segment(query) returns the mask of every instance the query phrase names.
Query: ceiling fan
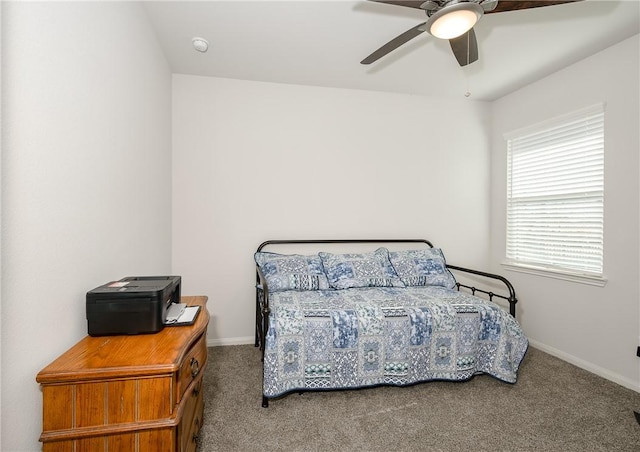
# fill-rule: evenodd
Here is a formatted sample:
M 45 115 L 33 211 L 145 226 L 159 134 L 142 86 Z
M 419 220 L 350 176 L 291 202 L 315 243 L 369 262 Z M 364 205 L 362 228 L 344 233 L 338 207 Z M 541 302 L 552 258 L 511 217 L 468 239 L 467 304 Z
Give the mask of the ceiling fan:
M 484 14 L 527 9 L 576 2 L 581 0 L 438 0 L 369 0 L 376 2 L 425 10 L 428 20 L 404 32 L 387 43 L 362 60 L 360 64 L 369 64 L 377 60 L 426 31 L 437 38 L 449 40 L 453 52 L 460 66 L 465 66 L 476 61 L 478 57 L 478 49 L 476 37 L 473 27 Z

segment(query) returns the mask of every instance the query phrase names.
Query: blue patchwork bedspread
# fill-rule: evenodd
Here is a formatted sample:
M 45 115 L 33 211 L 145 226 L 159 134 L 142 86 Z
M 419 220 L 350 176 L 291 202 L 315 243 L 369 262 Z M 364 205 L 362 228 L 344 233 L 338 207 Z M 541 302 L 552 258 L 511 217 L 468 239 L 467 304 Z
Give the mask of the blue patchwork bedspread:
M 466 380 L 478 373 L 485 373 L 505 382 L 515 383 L 519 366 L 528 346 L 528 341 L 515 319 L 495 303 L 461 292 L 440 287 L 418 287 L 392 288 L 363 288 L 339 290 L 289 291 L 269 293 L 271 311 L 265 344 L 263 393 L 267 397 L 274 397 L 297 390 L 361 387 L 379 385 L 403 385 L 432 380 Z

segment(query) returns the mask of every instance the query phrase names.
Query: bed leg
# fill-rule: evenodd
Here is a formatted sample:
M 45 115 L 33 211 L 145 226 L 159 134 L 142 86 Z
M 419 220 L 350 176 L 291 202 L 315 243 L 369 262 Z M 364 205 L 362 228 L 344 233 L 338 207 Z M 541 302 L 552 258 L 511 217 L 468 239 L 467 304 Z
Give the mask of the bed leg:
M 269 402 L 268 403 L 268 398 L 265 396 L 263 396 L 262 399 L 262 407 L 264 408 L 268 408 Z

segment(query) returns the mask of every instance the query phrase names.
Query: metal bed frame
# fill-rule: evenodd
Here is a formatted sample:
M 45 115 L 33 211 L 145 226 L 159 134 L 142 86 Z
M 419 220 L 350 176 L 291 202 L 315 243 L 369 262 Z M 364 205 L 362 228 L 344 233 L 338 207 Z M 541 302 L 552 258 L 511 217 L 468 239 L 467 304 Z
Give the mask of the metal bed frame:
M 256 315 L 255 338 L 255 347 L 259 347 L 262 353 L 262 360 L 264 360 L 265 346 L 265 340 L 267 332 L 270 312 L 267 282 L 258 266 L 256 266 Z M 500 275 L 448 264 L 447 269 L 463 272 L 502 282 L 505 286 L 509 295 L 498 294 L 490 291 L 456 282 L 457 291 L 464 289 L 470 291 L 474 296 L 478 293 L 485 295 L 491 302 L 495 298 L 506 300 L 509 304 L 509 311 L 512 316 L 516 317 L 516 306 L 517 300 L 515 290 L 512 285 L 507 279 Z M 330 239 L 326 240 L 322 239 L 316 240 L 267 240 L 259 245 L 256 252 L 262 251 L 266 246 L 273 245 L 343 244 L 382 244 L 386 243 L 407 244 L 415 243 L 433 248 L 433 244 L 425 239 Z M 268 407 L 268 399 L 263 396 L 262 407 Z

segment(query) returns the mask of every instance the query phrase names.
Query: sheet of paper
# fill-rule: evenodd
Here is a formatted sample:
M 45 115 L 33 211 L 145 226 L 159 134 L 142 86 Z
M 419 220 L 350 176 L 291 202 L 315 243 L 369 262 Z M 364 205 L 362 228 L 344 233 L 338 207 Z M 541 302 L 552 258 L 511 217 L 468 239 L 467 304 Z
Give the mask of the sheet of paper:
M 199 306 L 187 306 L 181 316 L 178 318 L 176 323 L 180 324 L 181 323 L 189 323 L 193 321 L 199 310 Z

